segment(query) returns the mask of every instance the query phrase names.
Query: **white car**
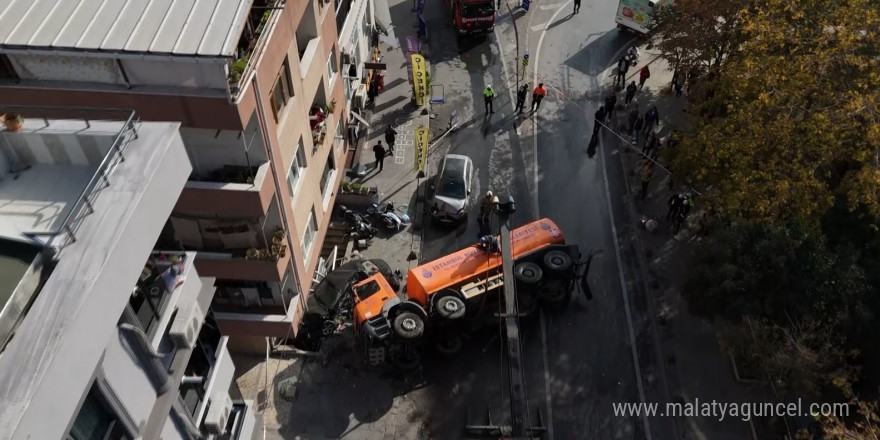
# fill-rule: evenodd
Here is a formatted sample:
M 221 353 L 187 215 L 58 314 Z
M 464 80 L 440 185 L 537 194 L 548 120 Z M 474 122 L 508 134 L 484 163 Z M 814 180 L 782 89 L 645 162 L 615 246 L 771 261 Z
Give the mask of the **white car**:
M 470 204 L 470 195 L 472 191 L 473 169 L 472 160 L 467 156 L 455 154 L 448 154 L 442 159 L 433 189 L 434 194 L 431 209 L 432 218 L 442 223 L 456 223 L 466 220 Z

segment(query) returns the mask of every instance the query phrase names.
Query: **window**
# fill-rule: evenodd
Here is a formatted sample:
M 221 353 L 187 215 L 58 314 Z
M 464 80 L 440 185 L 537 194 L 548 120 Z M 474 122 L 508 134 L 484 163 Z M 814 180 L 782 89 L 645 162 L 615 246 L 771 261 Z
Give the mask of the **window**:
M 335 47 L 333 51 L 332 49 L 327 63 L 328 77 L 328 83 L 333 81 L 337 72 L 337 67 L 336 54 Z
M 306 166 L 305 155 L 301 140 L 297 144 L 296 152 L 291 163 L 287 178 L 291 199 L 294 199 L 294 194 L 297 188 L 297 185 Z
M 335 174 L 335 162 L 333 156 L 334 153 L 332 149 L 328 155 L 327 161 L 324 169 L 321 176 L 321 185 L 322 193 L 326 195 L 330 187 L 334 180 Z
M 341 118 L 337 123 L 336 127 L 335 136 L 335 146 L 337 149 L 341 148 L 344 144 L 344 133 Z
M 67 436 L 67 440 L 127 440 L 131 439 L 116 415 L 112 411 L 94 383 L 77 415 L 71 430 Z
M 272 106 L 274 118 L 277 122 L 283 109 L 289 101 L 294 95 L 290 73 L 289 62 L 286 57 L 281 70 L 275 81 L 270 98 L 270 102 Z
M 309 260 L 311 248 L 314 243 L 315 236 L 317 232 L 317 227 L 314 208 L 313 208 L 310 213 L 301 241 L 301 246 L 305 261 Z
M 183 275 L 185 260 L 185 254 L 164 254 L 159 258 L 150 258 L 143 269 L 130 299 L 129 303 L 138 320 L 141 328 L 148 337 L 152 338 L 158 330 L 158 326 L 167 307 L 172 292 L 183 280 Z

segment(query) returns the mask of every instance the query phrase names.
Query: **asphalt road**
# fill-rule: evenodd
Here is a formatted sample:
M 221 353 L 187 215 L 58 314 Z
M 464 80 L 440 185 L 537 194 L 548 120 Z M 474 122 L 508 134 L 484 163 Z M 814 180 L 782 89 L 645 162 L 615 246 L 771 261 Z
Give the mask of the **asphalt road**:
M 523 347 L 529 398 L 533 411 L 540 411 L 552 439 L 612 439 L 672 438 L 667 421 L 650 420 L 650 435 L 642 418 L 616 416 L 611 408 L 614 402 L 658 401 L 653 380 L 645 371 L 655 371 L 644 331 L 644 316 L 626 285 L 632 276 L 617 253 L 614 233 L 623 226 L 623 184 L 616 152 L 602 144 L 602 153 L 589 159 L 585 151 L 592 129 L 592 116 L 602 95 L 599 84 L 633 37 L 619 32 L 613 27 L 617 1 L 604 0 L 594 3 L 584 3 L 579 14 L 571 15 L 571 3 L 532 3 L 530 14 L 517 19 L 521 52 L 528 50 L 532 62 L 523 76 L 528 83 L 545 82 L 550 93 L 536 117 L 523 120 L 513 118 L 509 86 L 504 79 L 515 81 L 516 45 L 509 16 L 501 20 L 495 37 L 460 45 L 438 18 L 431 34 L 435 77 L 444 78 L 448 106 L 456 108 L 465 124 L 440 145 L 435 157 L 446 150 L 472 157 L 477 173 L 477 197 L 490 188 L 496 193 L 512 192 L 519 203 L 513 226 L 546 216 L 558 223 L 570 243 L 580 244 L 583 250 L 602 250 L 593 263 L 590 278 L 595 299 L 575 298 L 568 310 L 523 323 Z M 475 413 L 489 408 L 494 419 L 504 418 L 508 407 L 501 338 L 491 331 L 477 336 L 459 356 L 425 367 L 429 378 L 442 389 L 456 390 L 440 400 L 447 414 L 445 423 L 432 423 L 436 438 L 460 438 L 461 406 Z M 428 228 L 425 235 L 423 258 L 435 258 L 473 243 L 479 235 L 475 220 L 455 229 Z M 484 116 L 481 89 L 491 83 L 499 94 L 494 115 Z

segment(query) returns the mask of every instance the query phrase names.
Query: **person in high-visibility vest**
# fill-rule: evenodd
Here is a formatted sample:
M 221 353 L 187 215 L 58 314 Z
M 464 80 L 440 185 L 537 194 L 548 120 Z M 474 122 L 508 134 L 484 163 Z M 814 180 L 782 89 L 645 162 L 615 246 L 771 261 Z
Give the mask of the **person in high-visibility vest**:
M 543 83 L 539 83 L 533 90 L 533 94 L 532 111 L 536 111 L 539 109 L 541 102 L 546 95 L 546 90 L 543 86 Z
M 487 86 L 483 91 L 485 107 L 486 114 L 494 113 L 493 105 L 493 101 L 495 94 L 495 92 L 491 85 L 487 85 Z

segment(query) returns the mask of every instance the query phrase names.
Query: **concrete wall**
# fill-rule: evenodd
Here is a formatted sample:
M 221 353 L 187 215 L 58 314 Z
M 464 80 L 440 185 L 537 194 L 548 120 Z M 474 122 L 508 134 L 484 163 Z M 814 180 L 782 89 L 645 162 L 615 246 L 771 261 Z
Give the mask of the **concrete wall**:
M 257 133 L 246 152 L 245 137 L 245 132 L 240 131 L 205 129 L 181 127 L 181 132 L 196 178 L 204 176 L 214 170 L 219 169 L 226 165 L 250 166 L 257 167 L 268 160 L 260 132 Z
M 132 342 L 129 334 L 115 330 L 107 343 L 102 367 L 107 381 L 130 417 L 138 427 L 146 422 L 155 402 L 157 395 L 144 368 L 139 365 L 138 359 L 133 351 L 138 349 Z

